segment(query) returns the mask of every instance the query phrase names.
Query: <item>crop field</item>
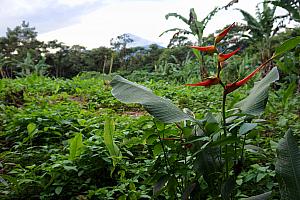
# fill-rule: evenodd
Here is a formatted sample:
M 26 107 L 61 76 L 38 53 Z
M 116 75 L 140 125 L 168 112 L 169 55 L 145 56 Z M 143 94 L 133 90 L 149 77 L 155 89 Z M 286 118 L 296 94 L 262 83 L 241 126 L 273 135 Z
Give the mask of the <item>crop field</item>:
M 174 178 L 163 183 L 161 179 L 171 176 L 178 177 L 182 176 L 181 181 L 191 184 L 197 173 L 201 173 L 201 169 L 194 170 L 192 164 L 187 165 L 192 169 L 183 166 L 193 155 L 187 144 L 174 140 L 159 140 L 159 137 L 172 138 L 180 138 L 181 130 L 175 125 L 168 124 L 164 126 L 156 121 L 139 104 L 123 104 L 112 96 L 110 82 L 111 77 L 86 73 L 69 80 L 47 78 L 34 75 L 14 80 L 8 79 L 2 79 L 0 83 L 1 121 L 1 198 L 8 199 L 14 198 L 27 199 L 37 198 L 46 199 L 58 198 L 63 199 L 75 198 L 73 199 L 150 199 L 154 192 L 158 199 L 172 198 L 172 190 L 177 191 Z M 284 85 L 278 85 L 279 90 L 270 92 L 270 98 L 264 114 L 260 117 L 259 122 L 255 130 L 250 131 L 245 139 L 244 160 L 243 169 L 236 179 L 236 195 L 240 198 L 254 195 L 274 190 L 274 197 L 278 196 L 278 184 L 275 178 L 276 147 L 279 140 L 289 128 L 299 135 L 300 128 L 299 119 L 299 96 L 288 94 Z M 220 121 L 219 111 L 219 105 L 223 102 L 220 88 L 211 89 L 187 87 L 183 85 L 161 80 L 155 82 L 150 80 L 140 83 L 152 89 L 155 94 L 169 98 L 177 105 L 182 108 L 189 108 L 199 118 Z M 118 156 L 112 156 L 109 147 L 109 142 L 105 133 L 109 128 L 109 135 L 113 143 L 117 146 Z M 244 88 L 230 96 L 230 102 L 237 102 L 246 95 Z M 170 173 L 164 163 L 164 153 L 168 154 L 168 162 L 177 162 Z M 202 180 L 200 187 L 204 195 L 210 195 L 208 185 Z M 217 123 L 207 124 L 207 130 L 213 131 L 220 131 Z M 161 145 L 163 141 L 164 151 Z
M 0 36 L 0 199 L 7 200 L 70 200 L 243 200 L 300 200 L 300 15 L 299 0 L 263 0 L 256 5 L 256 13 L 252 12 L 250 8 L 254 3 L 249 1 L 249 12 L 243 9 L 243 3 L 233 0 L 222 6 L 218 5 L 211 10 L 206 10 L 206 16 L 197 15 L 197 8 L 190 8 L 187 16 L 172 11 L 165 14 L 165 20 L 173 19 L 177 22 L 176 27 L 161 31 L 160 38 L 171 36 L 167 40 L 168 44 L 163 44 L 158 41 L 152 43 L 132 33 L 125 33 L 110 39 L 110 45 L 93 48 L 83 46 L 85 39 L 94 39 L 94 45 L 104 38 L 96 33 L 99 27 L 80 28 L 79 32 L 92 30 L 81 38 L 80 44 L 68 45 L 55 39 L 50 41 L 42 40 L 26 20 L 14 28 L 7 28 L 6 36 Z M 56 1 L 55 15 L 67 17 L 72 10 L 73 18 L 65 21 L 66 27 L 57 29 L 49 26 L 42 36 L 69 30 L 71 22 L 89 19 L 88 11 L 117 15 L 112 18 L 101 16 L 114 21 L 121 13 L 113 11 L 112 7 L 121 1 L 81 1 Z M 46 18 L 45 9 L 52 1 L 36 1 L 37 5 L 27 6 L 28 2 L 17 3 L 13 0 L 3 3 L 20 8 L 20 16 L 29 10 L 33 13 L 37 6 L 41 11 L 31 16 L 40 17 L 39 22 Z M 160 12 L 166 1 L 122 1 L 126 5 L 135 5 L 142 10 L 144 4 L 155 5 Z M 128 15 L 124 15 L 120 27 L 113 23 L 101 28 L 103 34 L 109 35 L 110 27 L 119 28 L 126 27 Z M 243 19 L 230 22 L 224 20 L 233 12 L 238 13 Z M 129 13 L 137 19 L 141 20 L 146 11 Z M 74 39 L 78 33 L 72 29 L 69 39 Z M 213 19 L 221 16 L 222 28 Z M 182 5 L 182 1 L 174 0 L 174 5 Z M 92 19 L 83 26 L 92 26 Z M 208 34 L 211 24 L 215 29 Z M 111 9 L 108 13 L 101 9 Z M 56 21 L 52 17 L 48 23 Z M 17 17 L 12 15 L 5 20 Z M 80 7 L 80 13 L 74 13 Z

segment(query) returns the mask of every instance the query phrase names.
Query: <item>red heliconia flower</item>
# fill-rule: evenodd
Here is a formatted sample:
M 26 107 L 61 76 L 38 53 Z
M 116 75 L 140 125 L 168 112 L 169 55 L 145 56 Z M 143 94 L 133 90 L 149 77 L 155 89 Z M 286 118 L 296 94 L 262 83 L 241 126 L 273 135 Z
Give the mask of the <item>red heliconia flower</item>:
M 256 69 L 250 74 L 248 76 L 241 80 L 233 83 L 227 84 L 225 87 L 225 94 L 228 94 L 232 92 L 248 82 L 253 76 L 265 66 L 267 62 L 266 62 L 260 66 Z
M 217 77 L 210 77 L 212 78 L 208 78 L 207 80 L 193 84 L 186 84 L 186 86 L 204 86 L 206 87 L 218 84 L 220 83 L 220 79 Z
M 196 49 L 200 51 L 211 53 L 217 52 L 217 50 L 215 46 L 213 45 L 209 46 L 189 46 L 192 48 Z
M 219 43 L 227 34 L 235 25 L 235 23 L 234 23 L 228 27 L 215 37 L 215 44 Z
M 225 61 L 226 60 L 238 52 L 241 48 L 239 46 L 239 48 L 230 53 L 226 54 L 224 54 L 220 53 L 218 56 L 218 61 L 221 62 Z

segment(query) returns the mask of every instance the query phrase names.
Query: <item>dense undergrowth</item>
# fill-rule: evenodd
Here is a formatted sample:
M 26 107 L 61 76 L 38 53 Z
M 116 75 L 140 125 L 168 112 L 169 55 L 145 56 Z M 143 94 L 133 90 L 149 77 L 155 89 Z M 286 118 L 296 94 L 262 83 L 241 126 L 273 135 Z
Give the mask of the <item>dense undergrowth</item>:
M 150 115 L 139 105 L 126 105 L 121 103 L 111 95 L 110 77 L 93 74 L 82 74 L 70 80 L 56 79 L 33 75 L 24 78 L 0 80 L 0 192 L 0 199 L 150 199 L 153 195 L 153 187 L 160 162 L 163 162 L 163 151 L 157 139 L 157 126 Z M 237 180 L 236 199 L 254 195 L 273 190 L 273 199 L 279 198 L 278 188 L 274 168 L 277 142 L 284 134 L 288 128 L 292 128 L 296 136 L 300 134 L 299 111 L 300 100 L 299 96 L 287 92 L 286 87 L 277 83 L 276 89 L 271 92 L 269 103 L 262 119 L 266 119 L 259 127 L 248 135 L 246 141 L 246 157 L 247 169 L 243 168 Z M 217 105 L 222 101 L 218 89 L 208 90 L 201 88 L 194 89 L 188 88 L 179 83 L 163 80 L 149 80 L 141 83 L 150 88 L 158 95 L 167 97 L 182 108 L 189 108 L 200 117 L 205 117 L 206 112 L 217 113 Z M 122 157 L 112 159 L 104 141 L 104 125 L 107 118 L 114 120 L 116 128 L 112 139 L 120 149 Z M 246 88 L 232 94 L 230 102 L 236 102 L 246 95 Z M 176 125 L 167 125 L 165 129 L 168 136 L 176 135 L 178 131 Z M 156 194 L 156 199 L 173 199 L 162 191 Z M 172 185 L 168 184 L 165 190 L 172 190 Z M 206 188 L 207 184 L 200 187 Z

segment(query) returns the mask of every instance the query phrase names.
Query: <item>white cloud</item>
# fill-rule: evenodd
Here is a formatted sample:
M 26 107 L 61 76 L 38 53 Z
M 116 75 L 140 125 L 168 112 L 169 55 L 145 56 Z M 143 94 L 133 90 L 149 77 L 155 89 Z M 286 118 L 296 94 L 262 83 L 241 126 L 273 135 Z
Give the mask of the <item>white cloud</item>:
M 100 0 L 57 0 L 57 4 L 58 3 L 62 5 L 71 6 L 71 7 L 81 5 L 91 3 L 93 3 Z
M 39 39 L 46 41 L 56 39 L 69 45 L 78 44 L 91 48 L 102 46 L 109 46 L 110 39 L 124 33 L 131 33 L 152 41 L 166 45 L 173 34 L 167 34 L 162 37 L 157 37 L 165 30 L 176 27 L 183 28 L 188 28 L 185 24 L 178 19 L 173 17 L 166 20 L 165 15 L 170 12 L 176 12 L 188 18 L 190 8 L 195 8 L 199 19 L 203 19 L 215 6 L 223 6 L 231 0 L 152 0 L 1 0 L 0 14 L 0 21 L 3 22 L 0 26 L 0 34 L 4 34 L 6 27 L 14 27 L 20 24 L 22 20 L 29 21 L 31 26 L 35 26 L 39 34 Z M 227 11 L 224 10 L 215 15 L 206 28 L 205 34 L 212 33 L 214 30 L 223 28 L 224 26 L 233 22 L 242 20 L 242 15 L 236 10 L 232 8 L 240 8 L 246 10 L 251 14 L 255 14 L 255 7 L 260 0 L 239 0 L 239 2 L 233 6 Z
M 34 12 L 35 12 L 42 7 L 44 7 L 48 4 L 47 1 L 39 0 L 30 0 L 32 1 L 24 0 L 1 0 L 1 5 L 0 9 L 1 13 L 1 18 L 4 17 L 14 17 L 26 14 L 30 14 Z
M 147 0 L 104 0 L 102 6 L 92 12 L 83 15 L 78 23 L 40 35 L 40 39 L 45 40 L 50 40 L 57 39 L 69 45 L 78 44 L 91 48 L 102 46 L 109 46 L 110 39 L 124 33 L 131 33 L 152 41 L 158 42 L 166 46 L 172 34 L 168 34 L 162 37 L 158 37 L 162 32 L 170 28 L 178 27 L 183 28 L 187 28 L 186 24 L 175 18 L 165 19 L 165 15 L 170 12 L 176 12 L 188 18 L 190 8 L 195 8 L 199 19 L 203 19 L 215 6 L 224 6 L 229 0 L 225 2 L 222 0 L 163 0 L 159 1 Z M 227 11 L 224 10 L 220 12 L 209 22 L 205 33 L 207 34 L 212 32 L 236 21 L 242 21 L 242 16 L 238 11 L 231 8 L 239 8 L 247 10 L 250 13 L 255 14 L 255 5 L 262 0 L 241 0 Z M 77 0 L 77 2 L 91 1 L 93 0 Z
M 85 14 L 97 8 L 102 6 L 103 1 L 99 0 L 34 0 L 1 0 L 1 4 L 0 11 L 1 11 L 0 20 L 2 23 L 0 25 L 0 35 L 4 35 L 7 27 L 13 28 L 20 24 L 23 20 L 29 22 L 31 26 L 34 26 L 39 33 L 47 32 L 55 30 L 59 28 L 69 26 L 80 21 L 80 17 Z

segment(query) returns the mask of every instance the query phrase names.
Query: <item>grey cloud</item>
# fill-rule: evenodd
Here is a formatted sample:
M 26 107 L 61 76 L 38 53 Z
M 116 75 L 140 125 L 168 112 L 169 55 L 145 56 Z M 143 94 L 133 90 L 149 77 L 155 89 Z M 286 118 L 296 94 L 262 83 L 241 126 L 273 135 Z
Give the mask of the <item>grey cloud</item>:
M 21 24 L 23 20 L 29 22 L 31 26 L 35 27 L 38 33 L 42 33 L 58 29 L 76 23 L 82 15 L 92 11 L 98 8 L 103 5 L 102 1 L 91 2 L 79 5 L 71 6 L 59 4 L 57 0 L 35 0 L 36 4 L 31 8 L 27 4 L 23 5 L 13 0 L 2 0 L 1 5 L 0 26 L 0 36 L 6 35 L 7 27 L 13 28 L 16 26 Z M 12 8 L 6 10 L 4 8 Z M 22 3 L 26 2 L 21 0 Z M 10 13 L 13 11 L 15 13 Z M 26 1 L 29 3 L 30 1 Z M 30 2 L 34 3 L 34 1 Z

